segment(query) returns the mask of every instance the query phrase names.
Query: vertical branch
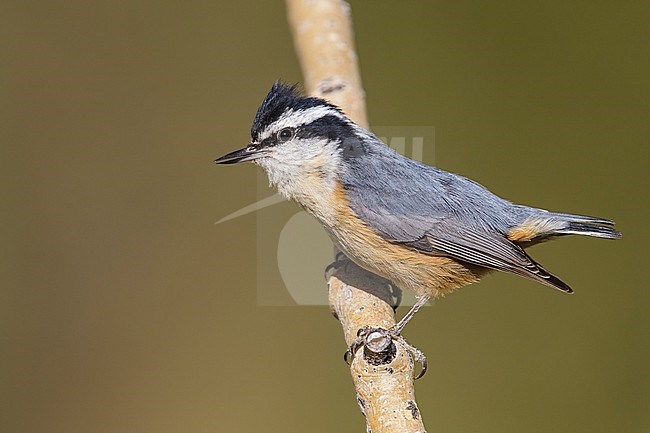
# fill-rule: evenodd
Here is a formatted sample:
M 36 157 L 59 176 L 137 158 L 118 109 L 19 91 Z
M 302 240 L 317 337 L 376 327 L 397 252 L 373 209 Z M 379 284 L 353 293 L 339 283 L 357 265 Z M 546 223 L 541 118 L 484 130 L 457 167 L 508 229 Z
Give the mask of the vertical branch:
M 325 1 L 319 0 L 311 1 L 287 0 L 288 14 L 294 42 L 303 73 L 306 89 L 309 94 L 327 99 L 342 108 L 351 119 L 364 128 L 368 128 L 368 124 L 365 105 L 365 94 L 362 87 L 353 37 L 349 5 L 344 1 Z
M 288 14 L 296 51 L 300 61 L 307 91 L 312 95 L 322 97 L 339 106 L 353 120 L 362 127 L 368 127 L 364 95 L 354 45 L 349 5 L 343 0 L 286 0 Z M 356 390 L 359 407 L 365 416 L 368 430 L 374 433 L 395 432 L 424 432 L 425 430 L 414 396 L 414 362 L 403 341 L 398 339 L 373 351 L 372 347 L 366 347 L 359 350 L 350 366 L 351 374 Z M 349 347 L 356 339 L 358 330 L 366 327 L 387 329 L 395 325 L 394 302 L 394 293 L 389 282 L 360 268 L 346 258 L 340 262 L 328 280 L 330 310 L 339 320 L 343 329 L 346 343 Z

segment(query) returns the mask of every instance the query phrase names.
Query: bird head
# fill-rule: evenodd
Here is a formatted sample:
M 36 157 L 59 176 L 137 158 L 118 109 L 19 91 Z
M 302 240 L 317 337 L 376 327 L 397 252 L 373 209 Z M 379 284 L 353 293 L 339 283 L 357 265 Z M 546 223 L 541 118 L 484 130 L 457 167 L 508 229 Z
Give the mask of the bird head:
M 294 85 L 289 85 L 278 81 L 273 86 L 257 111 L 251 130 L 251 141 L 248 146 L 225 155 L 215 160 L 216 164 L 230 164 L 251 161 L 259 165 L 267 172 L 270 182 L 282 191 L 281 187 L 297 182 L 306 176 L 316 175 L 323 179 L 332 179 L 345 165 L 345 159 L 361 152 L 364 146 L 362 139 L 370 134 L 355 124 L 336 106 L 321 98 L 303 96 Z

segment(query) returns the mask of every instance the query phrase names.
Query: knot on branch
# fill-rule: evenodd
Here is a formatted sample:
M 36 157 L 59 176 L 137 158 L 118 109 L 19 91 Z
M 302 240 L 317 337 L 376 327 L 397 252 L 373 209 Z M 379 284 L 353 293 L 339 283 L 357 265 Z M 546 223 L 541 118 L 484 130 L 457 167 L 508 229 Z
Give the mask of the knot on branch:
M 391 337 L 383 329 L 375 329 L 368 333 L 365 338 L 364 350 L 363 355 L 365 360 L 368 364 L 376 366 L 390 364 L 396 356 L 397 349 Z
M 422 377 L 427 371 L 427 363 L 425 355 L 418 349 L 409 343 L 400 335 L 395 333 L 393 329 L 363 327 L 358 330 L 357 337 L 348 348 L 344 355 L 344 360 L 351 366 L 359 349 L 363 348 L 363 359 L 368 365 L 377 366 L 384 366 L 393 362 L 397 355 L 398 349 L 396 343 L 400 346 L 402 351 L 406 352 L 409 359 L 420 362 L 422 366 L 421 370 L 415 377 L 416 380 Z M 389 367 L 386 370 L 392 373 L 393 369 Z

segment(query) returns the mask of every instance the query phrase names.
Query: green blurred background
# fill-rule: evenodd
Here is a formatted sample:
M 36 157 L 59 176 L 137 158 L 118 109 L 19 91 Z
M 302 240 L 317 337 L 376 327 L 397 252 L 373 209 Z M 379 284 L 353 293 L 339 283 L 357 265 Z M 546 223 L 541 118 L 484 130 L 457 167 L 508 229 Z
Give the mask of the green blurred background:
M 274 79 L 302 81 L 281 2 L 7 1 L 0 3 L 1 180 L 0 431 L 11 433 L 290 431 L 365 431 L 342 355 L 345 348 L 340 327 L 325 307 L 258 307 L 256 299 L 256 216 L 252 214 L 217 226 L 215 220 L 256 200 L 256 166 L 215 167 L 213 158 L 246 144 L 252 115 Z M 516 1 L 380 2 L 352 2 L 359 55 L 371 122 L 378 125 L 431 125 L 436 127 L 435 164 L 468 175 L 506 198 L 546 208 L 613 218 L 625 235 L 620 242 L 568 237 L 533 249 L 533 256 L 577 289 L 572 297 L 514 276 L 496 275 L 452 295 L 421 312 L 405 331 L 409 340 L 427 353 L 432 370 L 417 385 L 418 402 L 429 432 L 650 432 L 648 249 L 649 25 L 649 2 Z

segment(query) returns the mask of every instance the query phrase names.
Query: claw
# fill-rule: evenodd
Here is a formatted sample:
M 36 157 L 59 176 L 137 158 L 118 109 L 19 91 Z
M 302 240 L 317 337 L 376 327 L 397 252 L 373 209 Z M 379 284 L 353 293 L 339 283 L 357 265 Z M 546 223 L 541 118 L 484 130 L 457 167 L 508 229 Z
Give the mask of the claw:
M 421 362 L 422 367 L 419 374 L 413 378 L 415 379 L 413 380 L 417 380 L 421 378 L 426 374 L 427 370 L 427 364 L 426 357 L 420 360 Z
M 349 365 L 351 365 L 358 350 L 361 347 L 366 344 L 365 338 L 370 328 L 366 326 L 358 329 L 357 334 L 357 338 L 353 341 L 344 354 L 344 361 Z
M 357 338 L 348 348 L 344 354 L 344 361 L 349 365 L 351 365 L 359 348 L 363 346 L 364 342 L 362 338 Z
M 423 352 L 418 349 L 414 346 L 409 343 L 400 335 L 398 338 L 401 342 L 413 356 L 415 361 L 419 361 L 422 367 L 420 371 L 414 378 L 414 380 L 418 380 L 424 376 L 426 372 L 428 367 L 426 357 Z
M 365 338 L 365 337 L 369 332 L 372 328 L 368 327 L 369 326 L 365 326 L 363 327 L 358 329 L 357 332 L 357 337 L 360 338 Z

